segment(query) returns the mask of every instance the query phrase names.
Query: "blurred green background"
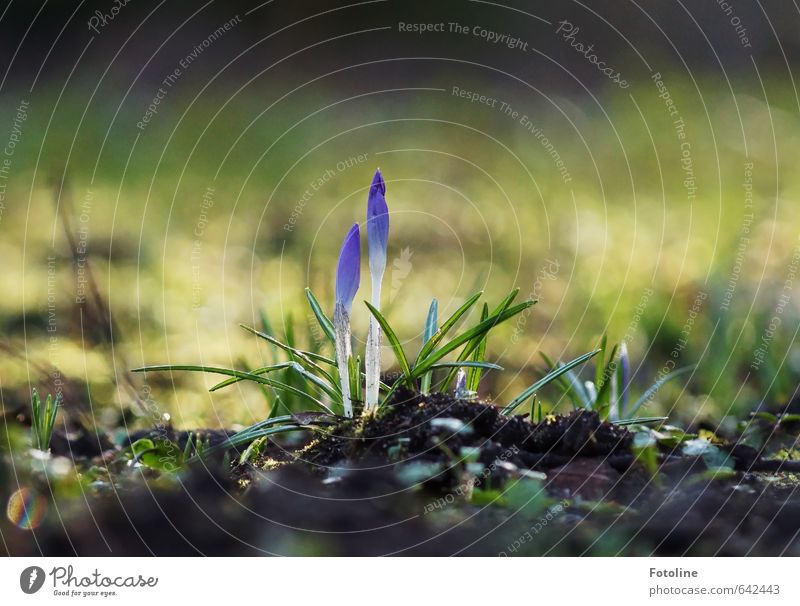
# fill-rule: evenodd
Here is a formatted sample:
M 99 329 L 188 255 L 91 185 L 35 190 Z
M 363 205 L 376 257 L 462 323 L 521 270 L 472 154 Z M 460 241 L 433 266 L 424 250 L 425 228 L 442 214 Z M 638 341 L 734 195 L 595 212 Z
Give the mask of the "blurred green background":
M 415 352 L 430 299 L 437 297 L 444 316 L 478 289 L 493 304 L 513 288 L 540 301 L 522 320 L 504 325 L 489 339 L 489 358 L 507 369 L 486 378 L 481 395 L 506 402 L 540 375 L 540 351 L 564 360 L 593 348 L 602 335 L 629 343 L 637 392 L 644 389 L 666 368 L 697 364 L 696 371 L 662 390 L 650 409 L 688 423 L 792 402 L 800 369 L 797 278 L 800 133 L 793 42 L 785 37 L 798 15 L 743 11 L 755 48 L 744 48 L 728 16 L 714 6 L 676 14 L 654 5 L 632 15 L 607 3 L 510 9 L 475 3 L 445 3 L 425 11 L 393 2 L 341 10 L 333 3 L 299 7 L 214 6 L 203 14 L 182 6 L 148 18 L 150 7 L 132 5 L 96 33 L 84 31 L 93 11 L 84 6 L 71 22 L 56 14 L 43 32 L 6 43 L 7 80 L 0 89 L 0 146 L 20 133 L 4 185 L 0 228 L 3 409 L 11 413 L 23 410 L 33 386 L 65 389 L 67 413 L 113 427 L 123 418 L 145 426 L 148 397 L 180 427 L 233 426 L 265 417 L 270 407 L 258 390 L 244 385 L 208 394 L 213 377 L 129 375 L 130 368 L 166 362 L 255 367 L 268 353 L 237 324 L 259 325 L 262 310 L 279 336 L 292 330 L 302 343 L 315 339 L 303 290 L 308 284 L 330 310 L 336 254 L 348 226 L 364 219 L 367 188 L 376 166 L 383 170 L 391 216 L 389 263 L 384 285 L 385 313 Z M 571 40 L 594 44 L 594 53 L 624 74 L 631 86 L 620 89 L 571 45 Z M 403 34 L 398 22 L 467 24 L 469 33 Z M 166 78 L 200 44 L 202 52 L 165 91 L 148 124 L 141 123 Z M 527 51 L 508 49 L 473 33 L 485 30 L 516 35 L 530 44 Z M 354 333 L 361 343 L 366 335 L 367 310 L 356 304 Z M 238 14 L 242 20 L 203 49 L 203 41 Z M 31 22 L 27 13 L 7 16 L 5 27 Z M 580 29 L 572 39 L 557 31 L 560 20 Z M 548 405 L 567 408 L 554 391 L 543 395 Z M 370 297 L 365 263 L 359 300 Z M 385 367 L 394 361 L 386 347 Z

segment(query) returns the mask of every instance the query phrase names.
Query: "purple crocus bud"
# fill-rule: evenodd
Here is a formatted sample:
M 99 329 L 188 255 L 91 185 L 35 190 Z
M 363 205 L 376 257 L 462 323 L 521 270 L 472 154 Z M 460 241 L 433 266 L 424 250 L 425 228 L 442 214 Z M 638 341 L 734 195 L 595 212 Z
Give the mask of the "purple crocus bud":
M 367 205 L 367 226 L 369 261 L 372 290 L 371 296 L 373 306 L 380 311 L 381 285 L 386 265 L 389 224 L 389 216 L 385 196 L 385 184 L 379 168 L 375 173 L 369 189 Z M 371 317 L 366 347 L 366 410 L 373 410 L 377 408 L 379 391 L 381 329 L 376 319 Z
M 620 401 L 622 409 L 625 410 L 627 406 L 629 394 L 628 389 L 630 381 L 630 362 L 626 342 L 623 341 L 620 346 L 619 353 L 620 375 L 620 386 L 619 384 Z
M 348 232 L 344 240 L 340 251 L 336 276 L 336 307 L 341 306 L 349 313 L 352 307 L 352 303 L 360 284 L 360 232 L 358 224 L 354 224 Z
M 376 169 L 369 191 L 367 207 L 367 228 L 370 272 L 374 278 L 378 276 L 382 277 L 386 263 L 389 226 L 389 217 L 387 204 L 385 198 L 385 184 L 380 169 Z
M 333 321 L 335 333 L 335 340 L 336 358 L 340 376 L 344 413 L 347 418 L 353 416 L 348 365 L 352 353 L 351 348 L 350 314 L 353 300 L 360 284 L 360 232 L 358 224 L 354 224 L 347 234 L 342 245 L 339 256 L 336 278 L 335 308 Z

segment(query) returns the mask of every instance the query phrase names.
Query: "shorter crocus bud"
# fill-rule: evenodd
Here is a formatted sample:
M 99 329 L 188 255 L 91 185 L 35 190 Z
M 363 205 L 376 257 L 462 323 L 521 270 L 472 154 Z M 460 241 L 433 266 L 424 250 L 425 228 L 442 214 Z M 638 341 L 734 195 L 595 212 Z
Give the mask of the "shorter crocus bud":
M 620 346 L 619 351 L 620 379 L 619 384 L 620 402 L 622 410 L 625 411 L 629 398 L 630 370 L 630 361 L 626 342 L 623 341 Z
M 336 306 L 342 306 L 349 313 L 352 307 L 352 303 L 360 285 L 360 232 L 358 224 L 354 224 L 348 232 L 344 240 L 340 251 L 336 276 Z
M 455 383 L 454 394 L 456 398 L 462 398 L 466 392 L 466 372 L 462 367 L 457 371 Z
M 360 231 L 357 223 L 349 231 L 345 238 L 340 251 L 336 277 L 334 320 L 336 355 L 340 378 L 344 412 L 345 416 L 353 417 L 353 410 L 351 398 L 348 363 L 352 352 L 351 347 L 350 313 L 352 308 L 352 303 L 360 284 Z

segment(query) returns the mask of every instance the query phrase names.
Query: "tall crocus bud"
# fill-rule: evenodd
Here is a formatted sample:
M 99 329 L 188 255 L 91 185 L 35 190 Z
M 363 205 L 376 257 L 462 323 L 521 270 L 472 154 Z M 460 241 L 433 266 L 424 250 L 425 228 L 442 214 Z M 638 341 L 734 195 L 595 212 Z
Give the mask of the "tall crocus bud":
M 388 209 L 385 198 L 385 184 L 379 168 L 375 174 L 369 190 L 367 208 L 367 226 L 369 257 L 369 264 L 372 287 L 372 305 L 380 311 L 381 286 L 386 264 L 389 223 Z M 371 316 L 366 346 L 366 410 L 373 410 L 377 407 L 379 394 L 381 331 L 380 326 L 375 317 Z
M 339 256 L 336 277 L 334 320 L 337 364 L 339 371 L 345 416 L 353 417 L 353 408 L 351 400 L 348 361 L 352 354 L 351 343 L 350 315 L 352 307 L 352 303 L 360 284 L 360 232 L 358 224 L 354 224 L 347 234 L 342 245 Z

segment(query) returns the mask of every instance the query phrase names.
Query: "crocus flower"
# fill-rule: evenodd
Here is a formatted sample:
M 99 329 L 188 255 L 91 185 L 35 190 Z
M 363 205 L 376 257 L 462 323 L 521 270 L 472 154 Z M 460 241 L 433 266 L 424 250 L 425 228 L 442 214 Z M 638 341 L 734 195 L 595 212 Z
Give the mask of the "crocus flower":
M 336 278 L 336 306 L 341 305 L 349 315 L 354 297 L 360 286 L 360 232 L 358 224 L 354 224 L 348 232 L 341 247 L 338 262 Z
M 385 198 L 385 184 L 379 168 L 375 173 L 369 190 L 367 206 L 367 226 L 369 262 L 372 286 L 372 305 L 380 311 L 381 286 L 386 264 L 389 226 L 389 218 L 388 209 Z M 368 411 L 377 407 L 379 390 L 381 333 L 380 326 L 375 318 L 371 316 L 366 348 L 366 407 Z
M 385 198 L 385 183 L 379 168 L 375 173 L 369 191 L 367 206 L 367 227 L 369 254 L 369 263 L 373 284 L 373 305 L 375 305 L 375 285 L 377 281 L 379 295 L 381 279 L 385 270 L 389 227 L 389 217 L 387 204 Z
M 354 224 L 345 237 L 340 251 L 336 276 L 334 320 L 337 363 L 339 369 L 345 417 L 353 417 L 353 411 L 350 390 L 348 360 L 352 354 L 351 343 L 350 314 L 354 297 L 360 285 L 360 232 L 358 224 Z

